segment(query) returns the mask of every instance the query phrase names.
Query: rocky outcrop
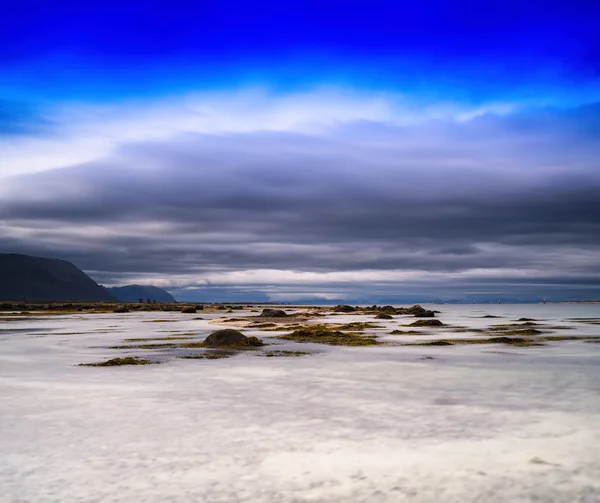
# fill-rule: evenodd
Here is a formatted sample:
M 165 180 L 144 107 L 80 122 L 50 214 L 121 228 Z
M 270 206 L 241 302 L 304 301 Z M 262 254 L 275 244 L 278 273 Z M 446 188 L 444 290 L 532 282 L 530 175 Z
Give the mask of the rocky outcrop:
M 285 311 L 277 309 L 267 308 L 265 308 L 259 316 L 262 317 L 276 318 L 283 317 L 287 317 L 288 315 Z
M 335 312 L 348 313 L 357 311 L 356 310 L 356 308 L 352 306 L 348 305 L 338 305 L 333 308 L 334 313 Z
M 257 337 L 247 337 L 237 330 L 231 329 L 222 329 L 212 333 L 203 341 L 203 346 L 212 348 L 227 347 L 256 347 L 265 345 Z

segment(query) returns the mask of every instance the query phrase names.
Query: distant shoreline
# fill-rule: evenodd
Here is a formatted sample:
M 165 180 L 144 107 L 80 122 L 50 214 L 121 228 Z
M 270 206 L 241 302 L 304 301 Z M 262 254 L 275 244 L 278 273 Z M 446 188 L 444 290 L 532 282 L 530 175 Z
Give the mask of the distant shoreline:
M 600 300 L 587 300 L 585 301 L 549 301 L 545 303 L 552 304 L 600 304 Z

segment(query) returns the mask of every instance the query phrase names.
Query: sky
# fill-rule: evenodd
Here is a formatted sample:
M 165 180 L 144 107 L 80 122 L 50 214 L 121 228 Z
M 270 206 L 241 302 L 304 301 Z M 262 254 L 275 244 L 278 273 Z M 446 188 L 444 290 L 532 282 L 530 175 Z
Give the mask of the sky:
M 3 4 L 0 19 L 0 253 L 24 253 L 70 260 L 103 285 L 152 284 L 166 288 L 180 300 L 306 302 L 520 301 L 600 299 L 600 30 L 600 4 L 596 1 L 382 1 L 258 2 L 212 1 L 77 2 L 24 0 Z

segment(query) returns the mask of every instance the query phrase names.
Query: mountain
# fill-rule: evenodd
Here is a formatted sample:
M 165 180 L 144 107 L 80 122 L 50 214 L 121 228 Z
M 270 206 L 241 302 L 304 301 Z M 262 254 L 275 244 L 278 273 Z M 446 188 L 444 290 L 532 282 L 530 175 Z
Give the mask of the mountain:
M 128 286 L 107 288 L 108 293 L 109 292 L 121 302 L 139 302 L 139 299 L 148 300 L 146 299 L 154 300 L 158 302 L 176 302 L 175 298 L 166 291 L 155 286 L 133 285 L 126 285 Z
M 71 263 L 66 261 L 18 254 L 0 254 L 0 300 L 56 301 L 90 302 L 97 301 L 113 301 L 117 300 L 104 288 Z

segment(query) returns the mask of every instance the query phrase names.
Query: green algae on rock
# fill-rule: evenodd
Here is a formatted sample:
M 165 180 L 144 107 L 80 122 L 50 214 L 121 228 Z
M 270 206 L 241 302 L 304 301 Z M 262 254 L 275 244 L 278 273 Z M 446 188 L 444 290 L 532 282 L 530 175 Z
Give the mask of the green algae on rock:
M 201 359 L 212 360 L 229 358 L 233 356 L 232 354 L 224 353 L 203 353 L 199 354 L 193 355 L 188 355 L 178 356 L 178 358 L 183 359 Z
M 381 344 L 377 341 L 375 336 L 365 336 L 351 332 L 343 332 L 339 330 L 334 330 L 324 325 L 315 325 L 313 326 L 307 326 L 296 330 L 289 334 L 281 336 L 279 338 L 298 342 L 309 343 L 316 343 L 332 345 L 359 346 L 368 346 Z
M 296 357 L 314 354 L 314 353 L 298 351 L 282 350 L 273 350 L 271 351 L 266 351 L 257 355 L 263 357 Z
M 119 358 L 114 358 L 104 362 L 92 363 L 85 363 L 79 364 L 79 366 L 100 367 L 116 366 L 135 365 L 142 365 L 157 364 L 157 362 L 136 357 L 123 357 Z
M 444 326 L 444 323 L 439 320 L 435 319 L 421 319 L 405 326 L 418 327 L 435 327 Z

